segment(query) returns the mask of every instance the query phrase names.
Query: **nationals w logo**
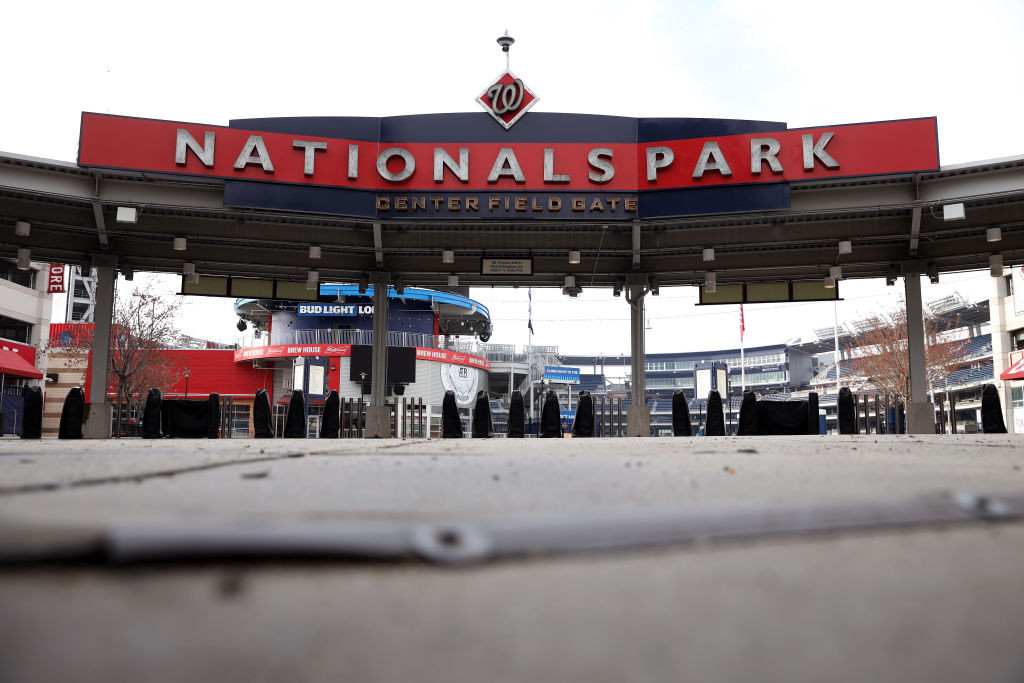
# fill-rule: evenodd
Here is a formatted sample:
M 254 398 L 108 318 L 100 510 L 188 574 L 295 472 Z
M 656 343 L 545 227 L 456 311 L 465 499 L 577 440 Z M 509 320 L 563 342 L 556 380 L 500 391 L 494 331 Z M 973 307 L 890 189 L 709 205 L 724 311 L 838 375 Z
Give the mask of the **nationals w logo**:
M 527 112 L 538 100 L 537 96 L 518 78 L 507 71 L 502 74 L 478 96 L 477 100 L 490 115 L 507 130 Z
M 517 78 L 511 83 L 507 85 L 499 82 L 494 84 L 488 88 L 487 92 L 492 110 L 499 116 L 509 112 L 516 112 L 521 107 L 524 96 L 524 86 L 522 80 Z

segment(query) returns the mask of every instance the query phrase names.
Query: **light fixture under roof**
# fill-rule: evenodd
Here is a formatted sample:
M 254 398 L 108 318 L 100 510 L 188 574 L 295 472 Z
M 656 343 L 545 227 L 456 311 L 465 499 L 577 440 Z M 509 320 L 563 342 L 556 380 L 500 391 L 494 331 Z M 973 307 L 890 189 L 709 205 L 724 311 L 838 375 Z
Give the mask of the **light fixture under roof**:
M 317 245 L 310 245 L 308 252 L 309 259 L 316 260 L 322 258 L 322 248 Z
M 715 260 L 715 252 L 714 248 L 704 248 L 703 251 L 702 258 L 704 262 L 711 262 Z
M 27 248 L 19 248 L 17 251 L 17 268 L 20 270 L 30 270 L 31 255 L 31 251 Z
M 1001 227 L 991 227 L 986 230 L 986 241 L 991 243 L 1001 241 L 1002 238 L 1001 233 Z
M 319 272 L 316 270 L 309 270 L 307 275 L 306 290 L 316 290 L 318 286 L 319 276 Z
M 848 240 L 841 240 L 838 244 L 838 253 L 842 255 L 852 254 L 852 241 Z
M 580 251 L 576 250 L 569 250 L 569 264 L 579 264 L 581 260 L 581 255 Z
M 187 280 L 189 284 L 198 284 L 199 280 L 199 274 L 194 272 L 187 276 Z
M 459 278 L 457 274 L 450 274 L 447 279 L 448 287 L 455 287 L 459 286 Z
M 454 250 L 444 250 L 442 253 L 442 259 L 443 263 L 448 264 L 454 263 Z
M 173 249 L 176 251 L 185 251 L 187 247 L 187 241 L 185 237 L 173 237 Z
M 842 268 L 839 264 L 835 266 L 830 267 L 830 276 L 835 280 L 842 279 Z
M 828 289 L 834 289 L 836 285 L 836 279 L 831 276 L 826 276 L 824 279 L 824 287 Z
M 15 226 L 15 235 L 24 237 L 29 236 L 31 228 L 30 223 L 23 221 L 16 221 Z
M 965 207 L 963 203 L 953 203 L 943 206 L 943 219 L 946 221 L 961 220 L 965 219 Z
M 136 207 L 128 206 L 118 206 L 116 210 L 116 222 L 123 223 L 133 224 L 137 223 L 138 217 L 138 210 Z
M 196 272 L 195 264 L 190 262 L 183 263 L 182 271 L 184 275 L 190 275 Z

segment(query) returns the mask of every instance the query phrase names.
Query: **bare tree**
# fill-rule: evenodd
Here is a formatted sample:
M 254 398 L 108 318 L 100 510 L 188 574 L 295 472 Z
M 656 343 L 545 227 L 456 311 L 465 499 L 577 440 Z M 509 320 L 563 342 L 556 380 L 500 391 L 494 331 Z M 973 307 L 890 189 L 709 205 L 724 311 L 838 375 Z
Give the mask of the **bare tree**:
M 908 324 L 905 306 L 889 312 L 884 312 L 865 321 L 865 330 L 850 343 L 852 373 L 862 376 L 878 389 L 896 397 L 904 404 L 910 400 L 911 391 L 908 337 Z M 963 364 L 967 347 L 966 340 L 947 340 L 948 332 L 956 325 L 929 317 L 924 322 L 925 365 L 927 386 L 932 387 L 943 384 L 948 375 Z
M 167 353 L 177 346 L 182 335 L 176 324 L 182 303 L 178 297 L 166 297 L 156 294 L 151 283 L 127 292 L 117 292 L 112 322 L 108 391 L 115 390 L 117 398 L 119 436 L 122 428 L 121 406 L 134 406 L 140 411 L 150 388 L 158 388 L 165 393 L 184 376 L 186 360 L 183 354 Z M 84 327 L 59 344 L 61 351 L 88 353 L 92 349 L 94 337 L 93 329 Z

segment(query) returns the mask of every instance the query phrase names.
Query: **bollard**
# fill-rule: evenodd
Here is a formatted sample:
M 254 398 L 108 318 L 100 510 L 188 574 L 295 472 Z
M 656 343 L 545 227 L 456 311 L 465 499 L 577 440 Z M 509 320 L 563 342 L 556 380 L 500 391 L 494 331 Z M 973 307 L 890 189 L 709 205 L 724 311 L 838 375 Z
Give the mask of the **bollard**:
M 856 434 L 856 420 L 857 416 L 856 409 L 856 404 L 852 393 L 848 387 L 842 387 L 837 398 L 837 425 L 840 434 Z
M 682 436 L 689 437 L 693 435 L 691 416 L 688 407 L 689 401 L 685 394 L 682 390 L 674 390 L 672 397 L 672 427 L 674 436 Z M 741 425 L 742 423 L 742 412 L 741 414 Z
M 324 402 L 323 411 L 321 416 L 319 438 L 338 438 L 340 429 L 340 401 L 338 392 L 334 390 L 330 390 L 325 397 Z
M 737 434 L 741 436 L 752 436 L 757 435 L 758 431 L 757 426 L 757 403 L 756 396 L 750 388 L 743 392 Z
M 84 408 L 84 395 L 81 387 L 73 387 L 68 393 L 64 402 L 59 425 L 58 438 L 63 439 L 82 439 L 83 414 Z
M 884 434 L 882 427 L 883 422 L 882 419 L 882 414 L 879 402 L 881 397 L 876 393 L 873 400 L 875 413 L 875 434 Z
M 549 391 L 546 396 L 542 409 L 541 420 L 541 427 L 539 436 L 542 438 L 562 438 L 561 427 L 560 408 L 556 393 L 553 391 Z
M 992 384 L 987 384 L 983 386 L 982 395 L 981 415 L 982 419 L 982 428 L 985 433 L 997 433 L 1004 434 L 1008 432 L 1005 426 L 1001 404 L 997 388 Z
M 590 392 L 583 390 L 579 393 L 576 411 L 571 432 L 574 437 L 592 437 L 595 435 L 594 424 L 594 407 L 592 398 Z
M 718 391 L 713 390 L 708 393 L 707 414 L 705 424 L 705 436 L 725 436 L 725 431 L 724 416 L 721 396 Z
M 620 397 L 616 399 L 617 407 L 617 419 L 616 436 L 621 438 L 624 434 L 623 427 L 622 400 L 622 398 Z
M 22 421 L 22 427 L 20 437 L 23 439 L 41 439 L 42 423 L 43 401 L 41 388 L 37 386 L 26 387 L 25 394 L 24 411 Z
M 300 390 L 296 389 L 291 392 L 291 396 L 285 419 L 284 438 L 306 438 L 306 407 L 304 393 Z
M 478 392 L 472 418 L 471 434 L 473 438 L 489 438 L 493 437 L 493 426 L 492 419 L 487 392 L 482 390 Z
M 808 434 L 815 435 L 821 435 L 821 430 L 819 416 L 819 398 L 817 392 L 809 392 L 807 401 L 808 421 Z
M 511 395 L 508 419 L 507 434 L 508 438 L 524 438 L 525 434 L 525 414 L 524 401 L 520 391 L 516 390 Z
M 447 390 L 444 396 L 442 406 L 442 438 L 463 438 L 463 431 L 461 419 L 458 412 L 454 391 Z
M 269 396 L 265 389 L 259 389 L 254 396 L 252 414 L 254 434 L 254 438 L 274 438 L 274 432 L 271 417 L 271 412 Z

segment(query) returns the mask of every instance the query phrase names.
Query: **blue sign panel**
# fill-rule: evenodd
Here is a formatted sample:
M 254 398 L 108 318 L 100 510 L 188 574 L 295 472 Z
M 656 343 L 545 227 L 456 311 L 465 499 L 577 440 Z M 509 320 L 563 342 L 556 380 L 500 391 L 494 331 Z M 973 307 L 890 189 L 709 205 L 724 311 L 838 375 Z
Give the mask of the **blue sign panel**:
M 580 368 L 568 367 L 545 366 L 545 381 L 549 382 L 573 384 L 578 384 L 580 380 Z
M 324 316 L 347 317 L 372 314 L 372 305 L 345 304 L 329 303 L 311 303 L 307 304 L 298 304 L 297 311 L 297 316 Z

